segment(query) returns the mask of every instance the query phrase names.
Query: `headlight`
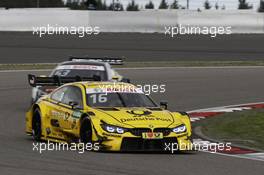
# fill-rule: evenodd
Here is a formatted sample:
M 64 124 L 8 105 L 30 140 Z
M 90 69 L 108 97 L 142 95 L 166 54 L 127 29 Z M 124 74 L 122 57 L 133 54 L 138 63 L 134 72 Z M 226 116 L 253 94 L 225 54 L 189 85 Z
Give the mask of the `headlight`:
M 115 132 L 115 128 L 111 126 L 106 126 L 106 131 L 110 132 L 112 132 L 110 133 Z
M 117 133 L 122 134 L 125 132 L 124 128 L 121 128 L 117 127 L 116 130 Z
M 111 125 L 104 123 L 102 123 L 101 126 L 103 129 L 104 130 L 110 133 L 116 133 L 121 134 L 125 133 L 128 129 L 116 126 Z
M 172 131 L 178 134 L 181 133 L 186 132 L 187 129 L 185 125 L 184 124 L 177 127 L 173 128 L 172 127 Z

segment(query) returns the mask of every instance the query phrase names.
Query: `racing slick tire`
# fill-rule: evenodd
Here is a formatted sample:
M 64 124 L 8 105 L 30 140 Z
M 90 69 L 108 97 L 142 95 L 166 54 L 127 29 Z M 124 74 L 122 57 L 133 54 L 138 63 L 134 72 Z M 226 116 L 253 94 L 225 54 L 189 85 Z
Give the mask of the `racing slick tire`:
M 32 135 L 34 140 L 37 141 L 41 141 L 42 130 L 41 125 L 41 114 L 39 109 L 38 108 L 34 111 L 32 121 Z
M 92 126 L 90 121 L 87 117 L 83 119 L 81 123 L 80 132 L 80 141 L 85 144 L 93 142 L 92 141 Z

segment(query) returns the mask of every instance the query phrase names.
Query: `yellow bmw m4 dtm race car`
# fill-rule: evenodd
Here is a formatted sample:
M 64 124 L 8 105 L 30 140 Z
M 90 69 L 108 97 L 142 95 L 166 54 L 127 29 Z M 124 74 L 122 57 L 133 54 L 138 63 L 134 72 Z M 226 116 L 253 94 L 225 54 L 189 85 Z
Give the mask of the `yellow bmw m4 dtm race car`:
M 131 84 L 120 82 L 98 82 L 94 81 L 90 78 L 81 78 L 63 77 L 56 79 L 49 77 L 37 77 L 33 75 L 29 75 L 29 82 L 31 86 L 46 85 L 60 86 L 49 94 L 42 97 L 35 103 L 30 108 L 26 115 L 26 132 L 33 136 L 34 140 L 38 141 L 43 140 L 56 142 L 79 143 L 97 143 L 100 151 L 164 151 L 168 145 L 179 145 L 177 150 L 191 150 L 191 125 L 190 120 L 187 114 L 182 112 L 171 112 L 166 109 L 167 105 L 164 101 L 159 107 L 149 96 L 143 94 L 142 90 Z

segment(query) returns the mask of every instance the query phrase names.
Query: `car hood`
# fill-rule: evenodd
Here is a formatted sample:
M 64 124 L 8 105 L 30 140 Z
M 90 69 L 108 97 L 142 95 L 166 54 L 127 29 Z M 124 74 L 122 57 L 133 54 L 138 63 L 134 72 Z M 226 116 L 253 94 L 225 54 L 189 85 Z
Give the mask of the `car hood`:
M 96 113 L 99 114 L 101 120 L 105 121 L 104 122 L 113 124 L 116 123 L 119 125 L 123 126 L 127 126 L 128 125 L 132 127 L 142 127 L 146 128 L 153 127 L 167 127 L 171 125 L 179 125 L 183 123 L 180 119 L 180 117 L 174 116 L 176 115 L 166 110 L 157 109 L 139 108 L 96 108 Z

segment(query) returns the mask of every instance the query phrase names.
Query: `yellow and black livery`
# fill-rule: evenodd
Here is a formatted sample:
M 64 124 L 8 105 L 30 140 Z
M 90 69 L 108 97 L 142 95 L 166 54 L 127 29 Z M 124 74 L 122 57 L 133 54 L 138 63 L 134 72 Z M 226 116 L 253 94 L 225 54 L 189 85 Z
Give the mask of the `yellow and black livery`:
M 56 142 L 65 142 L 69 143 L 74 142 L 91 143 L 95 143 L 99 144 L 99 150 L 114 151 L 164 151 L 167 144 L 177 144 L 180 150 L 191 150 L 191 123 L 187 114 L 179 112 L 171 112 L 166 109 L 166 104 L 162 103 L 163 107 L 157 104 L 148 96 L 144 94 L 141 90 L 132 84 L 120 82 L 99 82 L 91 78 L 70 77 L 62 78 L 37 77 L 33 75 L 29 75 L 29 85 L 34 86 L 41 84 L 61 86 L 48 95 L 42 97 L 35 103 L 30 108 L 26 114 L 26 132 L 31 135 L 36 140 L 48 140 Z

